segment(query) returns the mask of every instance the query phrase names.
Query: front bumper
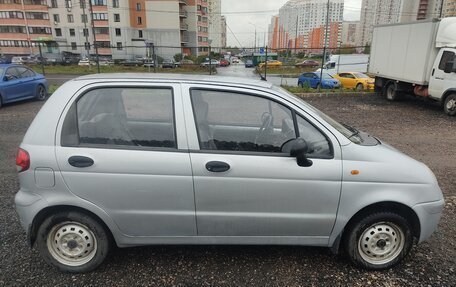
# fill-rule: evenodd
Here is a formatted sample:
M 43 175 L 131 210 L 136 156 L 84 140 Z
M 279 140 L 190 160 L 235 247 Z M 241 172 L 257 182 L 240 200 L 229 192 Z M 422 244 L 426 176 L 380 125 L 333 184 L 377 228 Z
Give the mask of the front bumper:
M 428 239 L 437 228 L 441 217 L 444 204 L 444 199 L 441 200 L 423 203 L 418 204 L 412 207 L 417 215 L 420 221 L 420 236 L 418 242 L 418 244 Z

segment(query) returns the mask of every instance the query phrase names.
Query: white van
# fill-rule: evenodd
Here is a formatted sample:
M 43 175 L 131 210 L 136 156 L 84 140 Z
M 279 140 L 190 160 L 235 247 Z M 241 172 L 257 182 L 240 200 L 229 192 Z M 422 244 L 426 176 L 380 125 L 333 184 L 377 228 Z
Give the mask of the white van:
M 337 74 L 341 72 L 357 72 L 366 73 L 368 69 L 369 59 L 369 55 L 365 54 L 348 54 L 346 55 L 332 55 L 329 61 L 325 63 L 324 67 L 324 72 L 329 73 L 327 74 L 333 75 Z M 320 72 L 321 68 L 316 71 Z

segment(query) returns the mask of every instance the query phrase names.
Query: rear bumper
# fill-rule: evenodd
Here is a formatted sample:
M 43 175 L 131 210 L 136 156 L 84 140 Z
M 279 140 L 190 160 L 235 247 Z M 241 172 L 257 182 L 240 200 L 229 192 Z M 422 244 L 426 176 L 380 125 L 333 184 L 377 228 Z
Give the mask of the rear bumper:
M 36 194 L 21 189 L 15 196 L 15 209 L 19 217 L 20 223 L 22 227 L 27 234 L 27 238 L 30 243 L 31 237 L 31 227 L 34 219 L 38 212 L 47 206 L 47 202 L 40 196 Z
M 420 221 L 420 225 L 421 229 L 419 238 L 418 243 L 420 243 L 428 239 L 437 228 L 441 217 L 444 204 L 444 200 L 442 199 L 440 200 L 431 202 L 421 203 L 414 206 L 413 209 L 416 213 Z

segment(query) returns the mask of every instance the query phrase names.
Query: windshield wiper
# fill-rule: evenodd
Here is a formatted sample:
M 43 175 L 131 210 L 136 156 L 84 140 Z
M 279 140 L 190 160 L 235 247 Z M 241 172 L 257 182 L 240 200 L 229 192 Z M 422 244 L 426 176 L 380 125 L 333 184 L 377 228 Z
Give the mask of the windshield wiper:
M 359 135 L 360 131 L 359 133 L 359 130 L 355 129 L 355 128 L 350 126 L 346 124 L 341 123 L 343 124 L 342 125 L 351 131 L 352 131 L 352 134 L 347 138 L 350 139 L 355 136 Z

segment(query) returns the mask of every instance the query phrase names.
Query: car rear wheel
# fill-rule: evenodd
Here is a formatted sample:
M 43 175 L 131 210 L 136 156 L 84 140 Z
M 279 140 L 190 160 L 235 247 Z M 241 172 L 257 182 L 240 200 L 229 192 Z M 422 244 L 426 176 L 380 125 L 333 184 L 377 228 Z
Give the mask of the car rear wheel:
M 456 116 L 456 94 L 451 94 L 453 95 L 449 95 L 445 100 L 444 105 L 444 110 L 447 115 L 452 116 Z
M 363 90 L 363 84 L 359 83 L 356 85 L 356 90 L 359 91 Z
M 47 92 L 44 86 L 42 85 L 38 85 L 36 93 L 36 99 L 42 101 L 44 101 L 45 100 L 47 96 Z
M 349 227 L 346 232 L 344 239 L 345 249 L 351 261 L 356 265 L 369 270 L 383 270 L 391 268 L 401 262 L 411 249 L 413 244 L 413 236 L 411 226 L 407 219 L 399 214 L 392 212 L 377 212 L 360 219 Z
M 37 237 L 37 246 L 39 251 L 47 263 L 56 267 L 62 271 L 74 273 L 87 272 L 95 269 L 103 262 L 109 252 L 110 244 L 110 238 L 107 232 L 103 226 L 91 217 L 82 213 L 72 211 L 68 212 L 60 212 L 49 217 L 43 222 L 38 230 Z

